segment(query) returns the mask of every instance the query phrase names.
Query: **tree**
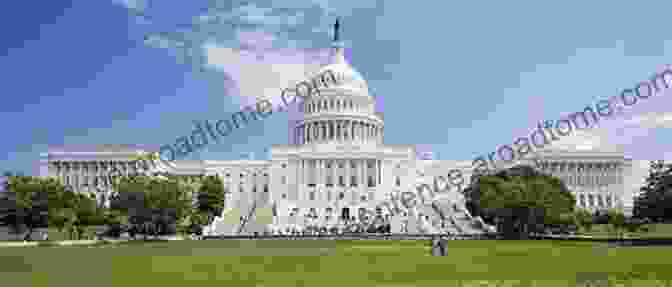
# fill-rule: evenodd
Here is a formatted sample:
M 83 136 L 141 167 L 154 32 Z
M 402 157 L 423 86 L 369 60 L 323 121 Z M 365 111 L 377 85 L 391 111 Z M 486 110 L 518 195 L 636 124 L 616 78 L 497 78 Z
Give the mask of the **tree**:
M 76 221 L 76 205 L 77 196 L 72 190 L 66 189 L 61 190 L 54 190 L 49 193 L 49 225 L 57 228 L 59 232 L 63 231 L 65 227 L 70 225 Z
M 524 237 L 533 232 L 539 232 L 540 227 L 564 222 L 573 211 L 575 204 L 575 198 L 561 180 L 555 177 L 540 173 L 530 166 L 518 166 L 493 174 L 479 175 L 466 190 L 469 205 L 477 216 L 483 214 L 484 220 L 489 223 L 494 222 L 506 237 Z
M 151 234 L 155 235 L 160 234 L 171 233 L 176 222 L 180 222 L 184 217 L 188 216 L 192 206 L 192 200 L 194 191 L 193 186 L 185 182 L 184 178 L 180 176 L 155 176 L 137 175 L 121 177 L 114 189 L 118 192 L 110 208 L 117 211 L 122 215 L 128 217 L 131 233 L 137 233 L 146 235 Z
M 207 222 L 208 224 L 214 220 L 214 216 L 220 215 L 224 207 L 224 188 L 221 179 L 217 176 L 210 175 L 202 178 L 197 197 L 196 208 L 199 212 L 207 214 Z
M 617 210 L 609 210 L 608 212 L 609 224 L 611 224 L 616 232 L 621 235 L 621 230 L 625 227 L 626 223 L 626 219 L 624 214 L 621 211 Z
M 641 219 L 648 218 L 659 223 L 666 220 L 672 220 L 672 164 L 666 164 L 661 160 L 650 162 L 649 174 L 646 179 L 644 186 L 640 189 L 641 193 L 635 198 L 633 214 L 636 217 Z
M 3 200 L 4 209 L 5 213 L 3 217 L 4 223 L 8 225 L 17 232 L 22 232 L 24 228 L 27 229 L 27 234 L 26 239 L 30 240 L 30 236 L 35 228 L 48 227 L 48 220 L 49 202 L 48 198 L 49 192 L 62 187 L 56 179 L 52 178 L 43 178 L 19 175 L 10 175 L 5 182 L 5 188 L 8 193 Z
M 593 222 L 593 217 L 591 213 L 588 210 L 584 209 L 576 209 L 574 213 L 574 217 L 577 224 L 581 227 L 587 232 L 590 232 L 592 228 Z

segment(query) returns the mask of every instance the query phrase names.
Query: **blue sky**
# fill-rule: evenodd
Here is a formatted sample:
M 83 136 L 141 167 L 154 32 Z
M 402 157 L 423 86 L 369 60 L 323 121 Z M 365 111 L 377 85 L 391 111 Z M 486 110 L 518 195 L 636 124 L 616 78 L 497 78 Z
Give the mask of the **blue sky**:
M 425 6 L 413 1 L 274 1 L 292 6 L 274 7 L 270 1 L 205 1 L 76 0 L 40 2 L 12 1 L 4 4 L 0 16 L 3 37 L 0 41 L 0 72 L 3 76 L 3 103 L 0 107 L 0 120 L 5 123 L 0 149 L 0 168 L 31 173 L 35 162 L 48 145 L 127 144 L 161 145 L 174 142 L 177 137 L 190 134 L 195 120 L 223 119 L 259 94 L 279 94 L 284 85 L 314 67 L 329 44 L 334 17 L 342 17 L 342 38 L 347 44 L 350 62 L 367 80 L 372 93 L 383 105 L 386 144 L 424 144 L 442 159 L 472 159 L 528 134 L 539 120 L 554 119 L 597 101 L 612 97 L 672 63 L 672 36 L 669 32 L 672 1 L 585 1 L 490 3 L 467 1 L 428 1 Z M 672 158 L 669 147 L 672 142 L 671 94 L 644 101 L 593 132 L 574 137 L 572 141 L 619 145 L 635 159 Z M 235 132 L 226 140 L 193 154 L 191 159 L 237 159 L 242 152 L 261 153 L 272 144 L 287 144 L 288 114 L 279 114 Z

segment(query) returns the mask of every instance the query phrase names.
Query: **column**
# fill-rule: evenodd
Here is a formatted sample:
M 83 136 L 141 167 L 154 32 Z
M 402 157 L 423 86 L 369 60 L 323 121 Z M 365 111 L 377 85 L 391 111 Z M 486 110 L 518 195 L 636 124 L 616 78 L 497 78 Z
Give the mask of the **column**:
M 363 125 L 363 129 L 364 141 L 367 142 L 369 141 L 368 127 L 368 123 L 366 123 Z
M 359 178 L 360 188 L 365 188 L 366 186 L 366 160 L 362 159 L 360 159 L 359 162 Z
M 336 141 L 339 142 L 342 140 L 341 122 L 340 120 L 336 120 L 335 123 Z
M 364 159 L 363 162 L 363 173 L 364 187 L 367 188 L 368 188 L 368 178 L 369 174 L 368 163 L 368 159 Z M 368 127 L 367 130 L 368 132 Z
M 344 170 L 344 174 L 345 172 L 344 179 L 345 184 L 348 189 L 351 185 L 351 159 L 346 159 L 344 165 L 345 163 Z
M 331 121 L 328 121 L 328 128 L 329 140 L 332 141 L 334 140 L 334 130 L 333 121 L 329 120 Z
M 360 140 L 359 128 L 360 122 L 358 121 L 357 120 L 354 124 L 355 134 L 355 140 L 358 141 Z
M 308 134 L 307 129 L 307 125 L 304 123 L 302 126 L 302 136 L 301 134 L 303 141 L 302 143 L 305 144 L 307 143 L 307 136 Z
M 319 178 L 318 182 L 319 186 L 324 186 L 325 182 L 326 182 L 325 179 L 326 172 L 324 171 L 326 170 L 325 165 L 325 160 L 319 160 Z
M 351 121 L 347 120 L 346 119 L 345 133 L 346 137 L 345 140 L 347 141 L 351 141 L 352 137 L 351 132 Z
M 382 185 L 382 163 L 380 159 L 377 160 L 378 168 L 378 185 Z
M 307 128 L 307 133 L 306 135 L 307 143 L 312 143 L 313 141 L 313 127 L 312 123 L 308 123 L 306 124 Z
M 297 165 L 297 186 L 300 187 L 303 182 L 303 160 L 300 159 L 296 161 Z

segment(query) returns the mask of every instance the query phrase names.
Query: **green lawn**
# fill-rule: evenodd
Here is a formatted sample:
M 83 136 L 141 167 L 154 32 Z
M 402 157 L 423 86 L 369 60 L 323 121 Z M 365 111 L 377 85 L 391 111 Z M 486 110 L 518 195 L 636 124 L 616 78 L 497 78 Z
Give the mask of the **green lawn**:
M 0 248 L 0 277 L 3 281 L 2 286 L 66 286 L 70 287 L 89 286 L 320 286 L 589 286 L 577 284 L 575 280 L 610 280 L 612 284 L 623 281 L 623 285 L 589 285 L 594 286 L 671 286 L 656 284 L 656 280 L 672 279 L 671 265 L 672 247 L 610 247 L 606 245 L 583 242 L 537 241 L 474 241 L 462 240 L 449 242 L 449 257 L 430 257 L 427 241 L 325 241 L 321 240 L 279 241 L 231 241 L 213 240 L 140 243 L 86 247 L 58 247 Z

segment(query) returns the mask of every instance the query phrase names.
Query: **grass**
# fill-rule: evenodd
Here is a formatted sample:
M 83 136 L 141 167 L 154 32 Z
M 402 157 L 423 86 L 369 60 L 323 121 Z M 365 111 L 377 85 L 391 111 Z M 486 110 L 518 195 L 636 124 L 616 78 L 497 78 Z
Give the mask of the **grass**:
M 262 241 L 213 240 L 209 241 L 180 241 L 91 246 L 14 248 L 0 248 L 0 276 L 3 280 L 2 286 L 224 286 L 550 286 L 590 286 L 575 283 L 584 280 L 623 282 L 625 286 L 666 286 L 652 284 L 657 280 L 672 279 L 669 260 L 672 256 L 672 247 L 645 247 L 615 248 L 587 242 L 539 241 L 476 241 L 462 240 L 449 242 L 449 257 L 431 257 L 427 241 L 328 241 L 324 240 Z M 537 285 L 530 285 L 534 279 Z

